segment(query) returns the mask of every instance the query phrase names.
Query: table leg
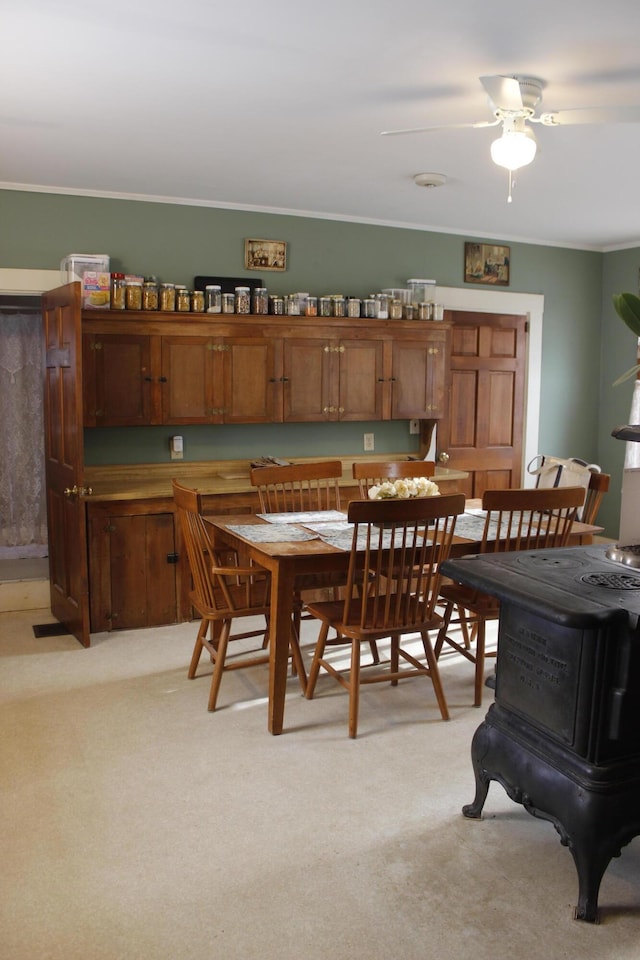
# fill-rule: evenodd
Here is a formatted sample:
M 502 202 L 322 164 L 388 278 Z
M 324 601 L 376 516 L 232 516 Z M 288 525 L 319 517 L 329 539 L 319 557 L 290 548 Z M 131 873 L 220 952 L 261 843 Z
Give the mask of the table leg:
M 292 623 L 294 587 L 294 564 L 281 560 L 272 567 L 271 596 L 271 627 L 268 728 L 273 735 L 278 735 L 282 732 L 288 667 L 289 651 Z

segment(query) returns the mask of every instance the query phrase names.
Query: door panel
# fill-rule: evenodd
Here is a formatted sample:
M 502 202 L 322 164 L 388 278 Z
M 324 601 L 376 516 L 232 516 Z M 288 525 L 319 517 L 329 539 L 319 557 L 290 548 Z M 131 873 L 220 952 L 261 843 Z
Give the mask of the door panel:
M 80 313 L 80 284 L 70 284 L 42 296 L 45 351 L 44 417 L 45 421 L 45 463 L 47 498 L 51 611 L 85 647 L 90 644 L 89 623 L 88 571 L 85 512 L 83 489 L 82 375 L 81 369 L 82 351 Z
M 449 455 L 447 466 L 469 472 L 470 476 L 463 489 L 467 496 L 480 497 L 487 488 L 500 489 L 520 486 L 522 482 L 522 463 L 526 361 L 526 320 L 524 316 L 456 311 L 447 311 L 446 319 L 453 322 L 449 414 L 439 425 L 438 448 Z

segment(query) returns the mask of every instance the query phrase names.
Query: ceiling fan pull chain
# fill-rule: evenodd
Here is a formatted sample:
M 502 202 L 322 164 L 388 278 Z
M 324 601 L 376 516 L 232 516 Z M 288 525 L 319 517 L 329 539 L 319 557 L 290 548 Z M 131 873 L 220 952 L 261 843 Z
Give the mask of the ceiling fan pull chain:
M 512 196 L 513 176 L 513 172 L 510 170 L 508 170 L 508 198 L 507 202 L 510 203 L 512 202 Z

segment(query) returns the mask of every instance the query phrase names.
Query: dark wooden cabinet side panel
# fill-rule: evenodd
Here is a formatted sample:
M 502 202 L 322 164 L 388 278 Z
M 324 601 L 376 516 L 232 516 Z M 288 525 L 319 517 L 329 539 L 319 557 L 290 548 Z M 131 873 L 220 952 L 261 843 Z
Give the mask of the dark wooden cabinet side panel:
M 146 517 L 145 540 L 145 552 L 147 561 L 145 569 L 146 579 L 145 589 L 147 601 L 147 626 L 151 626 L 171 623 L 177 621 L 176 590 L 176 576 L 174 518 L 171 514 Z

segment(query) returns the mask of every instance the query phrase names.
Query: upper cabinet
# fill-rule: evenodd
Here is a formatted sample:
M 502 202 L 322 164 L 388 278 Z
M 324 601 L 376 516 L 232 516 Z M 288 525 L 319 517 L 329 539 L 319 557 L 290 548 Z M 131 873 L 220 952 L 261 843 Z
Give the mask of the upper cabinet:
M 301 318 L 243 315 L 187 315 L 98 311 L 82 312 L 83 347 L 84 421 L 85 427 L 169 424 L 354 421 L 401 419 L 436 419 L 444 416 L 448 389 L 450 325 L 423 321 L 357 321 L 339 318 Z

